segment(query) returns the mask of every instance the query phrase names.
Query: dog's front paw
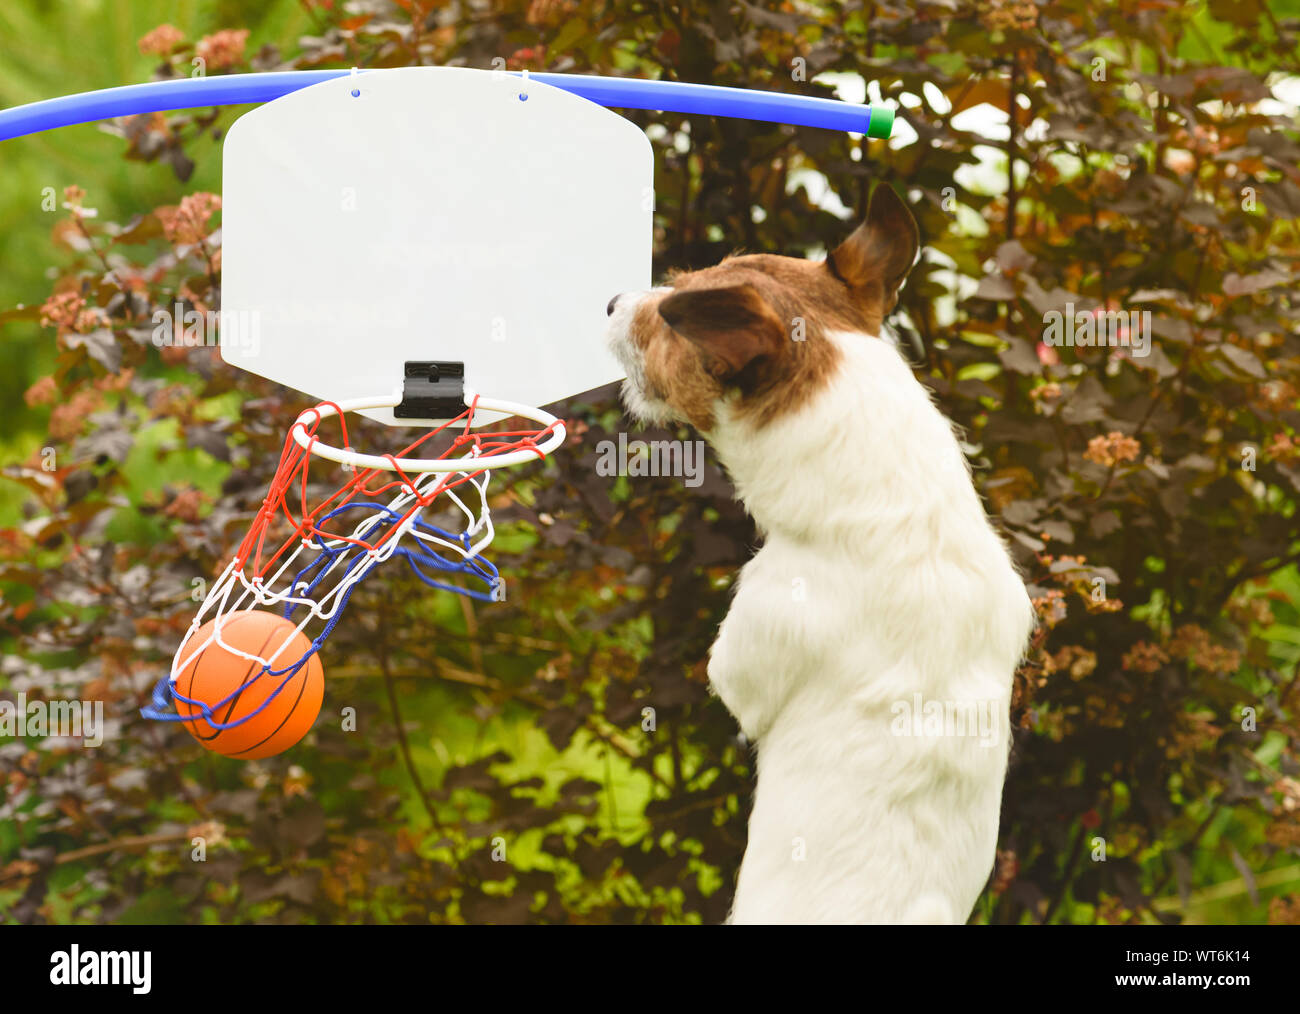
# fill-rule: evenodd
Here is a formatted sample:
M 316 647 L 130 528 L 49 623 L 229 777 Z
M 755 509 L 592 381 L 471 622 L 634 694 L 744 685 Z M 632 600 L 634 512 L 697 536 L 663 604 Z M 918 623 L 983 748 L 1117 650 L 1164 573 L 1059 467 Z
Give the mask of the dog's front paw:
M 764 722 L 762 715 L 763 707 L 761 682 L 755 679 L 754 659 L 745 657 L 741 646 L 728 639 L 724 626 L 710 650 L 707 671 L 711 689 L 737 720 L 749 741 L 757 740 Z
M 706 669 L 711 687 L 716 694 L 726 702 L 726 690 L 731 685 L 736 663 L 735 655 L 730 649 L 724 625 L 709 650 L 708 661 Z

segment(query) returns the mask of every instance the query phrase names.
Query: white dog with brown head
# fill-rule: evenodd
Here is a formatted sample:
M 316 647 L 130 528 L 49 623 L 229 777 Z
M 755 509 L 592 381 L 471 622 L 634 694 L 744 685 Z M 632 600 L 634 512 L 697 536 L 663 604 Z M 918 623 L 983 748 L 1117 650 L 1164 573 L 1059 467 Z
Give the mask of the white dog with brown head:
M 627 370 L 624 398 L 631 415 L 648 422 L 688 421 L 711 442 L 763 536 L 763 546 L 741 572 L 730 610 L 710 651 L 709 682 L 757 749 L 757 788 L 731 922 L 965 922 L 994 862 L 1010 735 L 1008 713 L 1012 679 L 1034 624 L 1032 605 L 1005 546 L 988 521 L 954 431 L 880 328 L 918 251 L 916 222 L 889 186 L 878 186 L 865 220 L 823 263 L 768 255 L 733 256 L 708 269 L 674 275 L 666 287 L 617 296 L 610 304 L 610 345 Z

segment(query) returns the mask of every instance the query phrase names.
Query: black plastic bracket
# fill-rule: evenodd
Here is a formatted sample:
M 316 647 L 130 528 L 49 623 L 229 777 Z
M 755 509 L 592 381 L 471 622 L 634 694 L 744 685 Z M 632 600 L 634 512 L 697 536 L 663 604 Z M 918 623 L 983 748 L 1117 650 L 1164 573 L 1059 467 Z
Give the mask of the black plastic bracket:
M 393 410 L 393 415 L 398 418 L 423 419 L 453 419 L 467 410 L 464 398 L 464 362 L 426 361 L 408 361 L 404 365 L 403 399 Z

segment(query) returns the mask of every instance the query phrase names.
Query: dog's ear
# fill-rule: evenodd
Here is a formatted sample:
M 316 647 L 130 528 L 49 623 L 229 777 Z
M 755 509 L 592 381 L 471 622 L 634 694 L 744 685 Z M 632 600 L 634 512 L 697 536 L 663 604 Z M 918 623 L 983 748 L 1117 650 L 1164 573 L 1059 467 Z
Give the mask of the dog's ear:
M 879 184 L 871 194 L 866 220 L 827 257 L 827 266 L 832 273 L 852 289 L 869 299 L 875 297 L 882 301 L 881 312 L 888 312 L 896 303 L 898 291 L 914 262 L 919 246 L 919 232 L 912 213 L 888 184 Z
M 746 284 L 732 286 L 675 291 L 660 302 L 658 312 L 668 325 L 702 351 L 707 369 L 714 377 L 725 382 L 739 381 L 755 375 L 758 367 L 779 352 L 786 339 L 786 333 L 777 314 L 754 286 Z

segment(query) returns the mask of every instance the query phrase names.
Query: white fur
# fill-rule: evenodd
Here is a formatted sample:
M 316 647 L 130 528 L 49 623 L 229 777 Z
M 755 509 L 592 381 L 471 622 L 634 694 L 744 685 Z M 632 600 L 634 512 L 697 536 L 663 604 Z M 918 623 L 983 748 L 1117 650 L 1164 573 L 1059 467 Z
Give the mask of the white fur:
M 1009 743 L 1008 710 L 1012 677 L 1034 623 L 1032 605 L 1005 547 L 988 522 L 951 426 L 892 346 L 863 334 L 832 334 L 843 355 L 842 367 L 802 410 L 764 426 L 748 425 L 722 404 L 710 439 L 764 537 L 764 545 L 740 573 L 732 606 L 712 647 L 708 669 L 711 685 L 757 747 L 757 789 L 731 919 L 735 923 L 958 923 L 966 920 L 993 866 Z M 896 735 L 899 703 L 910 707 L 918 693 L 928 702 L 984 702 L 996 717 L 993 743 L 977 735 Z M 625 342 L 616 319 L 610 333 L 614 347 Z M 644 407 L 630 382 L 629 408 Z
M 668 287 L 661 287 L 646 293 L 626 293 L 616 297 L 608 328 L 609 347 L 621 366 L 626 370 L 627 378 L 622 387 L 622 396 L 629 413 L 642 422 L 661 425 L 673 419 L 673 411 L 671 406 L 644 393 L 644 371 L 640 356 L 631 340 L 630 334 L 636 309 L 648 295 L 670 291 Z

